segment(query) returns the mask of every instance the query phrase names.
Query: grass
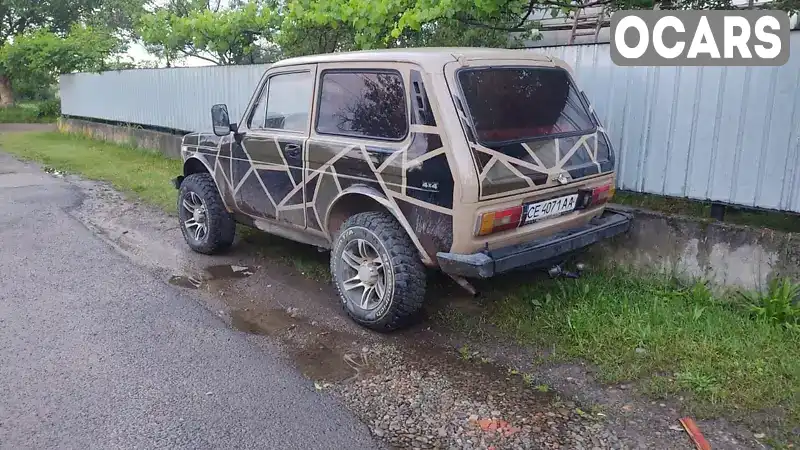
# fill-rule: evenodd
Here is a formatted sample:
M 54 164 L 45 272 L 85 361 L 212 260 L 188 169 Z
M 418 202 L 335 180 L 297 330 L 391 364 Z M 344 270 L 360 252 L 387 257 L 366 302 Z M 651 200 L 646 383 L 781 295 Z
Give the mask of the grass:
M 0 108 L 0 123 L 51 123 L 56 121 L 56 117 L 41 117 L 37 105 L 25 104 L 20 104 L 3 108 Z
M 488 314 L 492 323 L 522 343 L 555 349 L 554 359 L 582 358 L 595 364 L 601 381 L 609 383 L 639 380 L 645 392 L 657 397 L 684 395 L 691 412 L 701 417 L 723 415 L 736 417 L 751 412 L 778 408 L 797 424 L 800 419 L 800 332 L 752 317 L 733 301 L 717 298 L 702 284 L 683 287 L 665 277 L 637 275 L 617 270 L 602 269 L 576 280 L 542 280 L 537 283 L 524 285 L 499 295 L 499 300 L 490 305 Z
M 79 174 L 88 178 L 109 182 L 120 191 L 131 194 L 168 212 L 175 213 L 176 192 L 169 181 L 181 172 L 182 166 L 180 161 L 165 158 L 157 151 L 118 145 L 94 140 L 80 136 L 63 134 L 55 132 L 42 132 L 40 133 L 0 133 L 0 146 L 2 150 L 25 159 L 36 161 L 54 169 L 65 172 Z
M 672 214 L 676 214 L 705 219 L 710 219 L 711 202 L 638 193 L 626 191 L 617 191 L 614 197 L 614 202 L 619 204 Z M 732 206 L 727 206 L 724 218 L 724 222 L 741 225 L 767 228 L 789 232 L 800 232 L 800 214 L 784 212 L 751 209 Z
M 717 299 L 702 285 L 683 287 L 666 278 L 639 275 L 612 269 L 596 269 L 577 280 L 511 280 L 507 278 L 495 280 L 488 286 L 489 303 L 485 314 L 455 311 L 447 316 L 460 328 L 471 330 L 481 329 L 488 322 L 522 343 L 555 350 L 550 358 L 581 358 L 596 364 L 601 381 L 612 383 L 639 379 L 645 392 L 657 397 L 683 395 L 693 413 L 701 417 L 722 414 L 728 416 L 774 408 L 781 410 L 795 423 L 800 420 L 800 332 L 757 319 L 729 301 Z M 0 133 L 0 148 L 22 158 L 36 161 L 57 170 L 111 183 L 114 187 L 175 214 L 175 192 L 168 181 L 182 170 L 180 161 L 167 159 L 157 152 L 96 141 L 82 137 L 55 133 Z M 242 237 L 267 257 L 283 259 L 310 279 L 328 281 L 327 257 L 312 247 L 242 228 Z M 437 293 L 436 285 L 431 285 L 432 295 Z M 462 356 L 472 356 L 465 347 Z M 550 389 L 543 385 L 538 390 Z

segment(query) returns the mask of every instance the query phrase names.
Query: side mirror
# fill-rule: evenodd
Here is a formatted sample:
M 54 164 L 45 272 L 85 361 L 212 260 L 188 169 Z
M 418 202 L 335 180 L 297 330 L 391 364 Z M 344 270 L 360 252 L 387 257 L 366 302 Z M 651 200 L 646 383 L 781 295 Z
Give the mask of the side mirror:
M 226 104 L 219 104 L 212 106 L 211 111 L 213 130 L 215 135 L 220 136 L 226 136 L 232 131 L 236 132 L 236 125 L 230 122 L 228 110 Z

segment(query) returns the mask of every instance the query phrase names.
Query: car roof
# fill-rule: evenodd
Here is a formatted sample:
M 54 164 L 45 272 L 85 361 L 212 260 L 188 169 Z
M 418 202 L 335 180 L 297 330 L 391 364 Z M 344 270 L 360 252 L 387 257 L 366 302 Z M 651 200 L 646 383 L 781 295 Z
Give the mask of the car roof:
M 423 67 L 432 65 L 441 68 L 445 63 L 457 60 L 461 58 L 469 60 L 480 59 L 525 59 L 550 63 L 557 63 L 561 62 L 542 54 L 526 49 L 511 49 L 468 47 L 427 47 L 425 48 L 405 48 L 341 52 L 311 55 L 285 59 L 272 64 L 272 67 L 277 67 L 304 64 L 371 61 L 394 62 L 408 62 L 415 63 Z

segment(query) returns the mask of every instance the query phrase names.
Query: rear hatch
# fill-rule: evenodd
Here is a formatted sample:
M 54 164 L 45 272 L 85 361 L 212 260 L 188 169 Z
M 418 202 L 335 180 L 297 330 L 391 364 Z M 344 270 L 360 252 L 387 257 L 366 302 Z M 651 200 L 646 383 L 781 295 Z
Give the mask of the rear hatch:
M 450 86 L 467 137 L 479 180 L 479 200 L 483 201 L 543 190 L 568 192 L 574 182 L 613 171 L 613 155 L 608 141 L 582 92 L 576 87 L 568 71 L 560 67 L 524 65 L 463 66 L 454 71 Z

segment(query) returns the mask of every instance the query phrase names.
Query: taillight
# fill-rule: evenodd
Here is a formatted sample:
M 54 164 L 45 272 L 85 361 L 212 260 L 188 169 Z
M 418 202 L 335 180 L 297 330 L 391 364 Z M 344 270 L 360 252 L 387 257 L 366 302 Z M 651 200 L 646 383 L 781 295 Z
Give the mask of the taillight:
M 517 228 L 520 222 L 523 209 L 521 205 L 506 209 L 484 213 L 480 216 L 478 235 L 481 236 L 487 235 L 495 232 Z
M 592 194 L 592 205 L 597 205 L 605 203 L 611 200 L 614 194 L 615 190 L 613 185 L 610 184 L 593 189 Z
M 589 190 L 581 191 L 582 193 L 581 197 L 579 200 L 579 208 L 586 208 L 603 204 L 611 200 L 615 192 L 615 188 L 613 184 L 609 184 Z

